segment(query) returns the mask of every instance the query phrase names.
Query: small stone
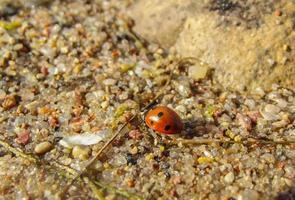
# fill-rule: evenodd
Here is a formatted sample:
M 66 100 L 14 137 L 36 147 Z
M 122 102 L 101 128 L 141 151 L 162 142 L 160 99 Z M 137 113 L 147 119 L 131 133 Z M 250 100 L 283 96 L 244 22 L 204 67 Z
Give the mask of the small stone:
M 237 113 L 236 117 L 238 121 L 239 125 L 240 125 L 248 131 L 251 131 L 252 129 L 252 123 L 251 119 L 247 116 L 239 113 Z
M 127 182 L 127 186 L 131 188 L 135 186 L 135 181 L 132 179 L 130 179 L 125 182 Z
M 283 120 L 285 119 L 278 121 L 272 123 L 273 128 L 275 129 L 279 129 L 284 127 L 288 125 L 290 122 L 289 120 Z
M 4 90 L 0 89 L 0 100 L 5 99 L 6 95 L 6 92 Z
M 265 94 L 264 90 L 261 88 L 259 87 L 254 90 L 254 95 L 257 95 L 259 97 L 263 97 Z
M 260 112 L 264 119 L 270 121 L 272 121 L 280 119 L 279 112 L 280 112 L 280 108 L 276 106 L 271 104 L 267 104 Z
M 116 84 L 116 80 L 114 79 L 105 79 L 103 82 L 104 85 L 111 86 Z
M 174 177 L 170 177 L 172 178 L 170 179 L 173 184 L 176 185 L 181 183 L 182 181 L 180 176 L 172 176 Z
M 295 161 L 295 149 L 286 149 L 285 153 L 288 158 L 290 159 L 294 159 Z
M 175 107 L 175 110 L 180 112 L 181 113 L 186 113 L 187 111 L 186 107 L 182 105 L 178 105 L 180 106 Z
M 230 184 L 234 181 L 235 177 L 233 172 L 229 172 L 229 173 L 225 175 L 224 180 L 226 183 Z
M 73 147 L 70 143 L 65 140 L 64 141 L 63 139 L 59 141 L 59 144 L 64 147 L 68 149 L 72 149 Z
M 151 153 L 150 153 L 145 156 L 145 160 L 150 161 L 154 159 L 154 155 Z
M 267 104 L 264 109 L 266 113 L 267 112 L 269 113 L 278 114 L 280 112 L 280 108 L 276 106 L 271 104 Z
M 198 163 L 201 164 L 206 164 L 210 163 L 214 161 L 214 159 L 209 157 L 199 157 L 197 160 Z
M 76 146 L 74 146 L 72 152 L 72 154 L 73 158 L 81 160 L 87 160 L 89 158 L 91 151 L 92 150 L 88 147 Z
M 288 178 L 294 178 L 295 176 L 295 171 L 294 167 L 287 165 L 289 166 L 287 166 L 284 168 L 285 172 L 285 176 Z
M 238 196 L 238 200 L 256 200 L 260 199 L 260 196 L 258 192 L 254 190 L 249 189 L 245 189 L 245 190 L 241 192 L 242 193 Z
M 294 185 L 294 181 L 290 180 L 292 179 L 284 178 L 285 183 L 290 187 L 292 187 Z
M 177 80 L 179 81 L 175 83 L 176 90 L 184 97 L 189 97 L 191 94 L 191 90 L 189 80 L 187 77 L 181 77 Z
M 130 138 L 137 140 L 138 140 L 142 139 L 143 135 L 139 130 L 131 130 L 128 134 Z
M 119 166 L 127 164 L 127 160 L 126 159 L 123 155 L 120 154 L 116 154 L 118 155 L 114 156 L 111 163 L 116 166 Z
M 17 105 L 16 99 L 14 95 L 9 95 L 11 96 L 6 96 L 2 104 L 2 107 L 6 110 L 8 110 L 12 108 Z
M 194 80 L 199 80 L 205 78 L 208 72 L 208 66 L 202 65 L 193 65 L 188 68 L 188 76 L 191 78 L 196 79 Z
M 275 10 L 274 15 L 277 17 L 281 16 L 282 14 L 283 13 L 279 10 Z
M 109 102 L 107 101 L 105 101 L 101 103 L 101 107 L 104 109 L 108 107 L 109 106 Z
M 256 104 L 254 100 L 252 99 L 246 99 L 244 103 L 244 104 L 248 106 L 251 110 L 255 108 Z
M 16 141 L 18 144 L 22 144 L 25 145 L 29 142 L 30 136 L 30 131 L 28 130 L 24 130 L 24 131 L 20 133 L 16 139 Z
M 128 92 L 124 92 L 118 96 L 120 100 L 124 100 L 128 99 L 129 95 Z
M 264 160 L 269 163 L 274 163 L 275 162 L 275 158 L 272 154 L 268 153 L 266 153 L 262 155 L 261 158 L 263 160 Z
M 50 142 L 46 141 L 44 142 L 42 142 L 36 145 L 35 149 L 35 153 L 40 155 L 44 154 L 49 151 L 53 148 L 53 146 Z
M 129 153 L 133 155 L 137 154 L 138 153 L 138 149 L 137 146 L 135 146 L 129 150 Z
M 126 158 L 127 164 L 135 165 L 137 162 L 136 158 L 131 154 L 129 153 L 127 153 Z
M 287 107 L 288 106 L 288 102 L 283 99 L 275 99 L 276 102 L 278 107 L 283 108 Z

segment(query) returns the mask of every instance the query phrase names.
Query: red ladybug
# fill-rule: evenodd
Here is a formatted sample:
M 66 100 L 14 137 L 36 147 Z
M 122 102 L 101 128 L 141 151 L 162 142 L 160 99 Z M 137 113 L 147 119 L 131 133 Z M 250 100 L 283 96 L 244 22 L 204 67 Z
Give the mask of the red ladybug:
M 147 113 L 145 117 L 145 121 L 148 127 L 160 133 L 167 134 L 176 134 L 181 132 L 183 128 L 183 124 L 181 119 L 177 113 L 168 107 L 164 106 L 159 106 L 152 109 Z

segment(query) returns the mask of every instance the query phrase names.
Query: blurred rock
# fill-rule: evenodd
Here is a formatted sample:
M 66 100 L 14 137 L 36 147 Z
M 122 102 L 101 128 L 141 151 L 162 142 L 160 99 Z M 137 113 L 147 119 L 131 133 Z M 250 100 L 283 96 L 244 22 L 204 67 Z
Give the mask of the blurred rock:
M 173 47 L 178 53 L 184 57 L 193 56 L 208 64 L 215 69 L 215 80 L 222 84 L 225 88 L 237 90 L 251 90 L 261 86 L 264 89 L 269 89 L 273 83 L 278 83 L 285 87 L 295 87 L 295 77 L 294 58 L 295 56 L 293 48 L 295 39 L 294 30 L 294 17 L 295 5 L 290 1 L 280 2 L 257 0 L 238 1 L 224 0 L 206 0 L 194 1 L 190 0 L 170 1 L 151 0 L 147 1 L 141 0 L 131 7 L 129 14 L 135 21 L 134 31 L 149 41 L 158 43 L 164 47 Z

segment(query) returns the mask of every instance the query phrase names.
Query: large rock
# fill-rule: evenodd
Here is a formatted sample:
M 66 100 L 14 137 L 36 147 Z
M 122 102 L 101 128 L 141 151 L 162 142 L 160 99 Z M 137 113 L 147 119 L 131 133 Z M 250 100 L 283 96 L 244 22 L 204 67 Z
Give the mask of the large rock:
M 245 89 L 249 90 L 258 87 L 262 87 L 267 89 L 274 83 L 278 83 L 283 86 L 288 87 L 295 87 L 295 65 L 294 56 L 295 32 L 294 34 L 295 5 L 293 1 L 276 1 L 252 0 L 231 2 L 228 0 L 201 0 L 197 1 L 191 0 L 166 1 L 154 0 L 141 0 L 132 6 L 129 14 L 135 21 L 135 31 L 149 41 L 158 43 L 164 47 L 168 48 L 172 47 L 181 55 L 185 57 L 190 56 L 196 57 L 215 68 L 215 79 L 225 87 L 237 90 Z

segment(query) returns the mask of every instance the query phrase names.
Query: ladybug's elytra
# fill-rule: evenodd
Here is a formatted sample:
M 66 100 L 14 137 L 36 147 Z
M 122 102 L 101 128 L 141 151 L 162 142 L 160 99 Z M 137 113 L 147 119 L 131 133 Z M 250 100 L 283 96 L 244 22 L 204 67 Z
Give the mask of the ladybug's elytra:
M 146 115 L 145 117 L 145 121 L 148 127 L 152 129 L 157 132 L 165 134 L 176 134 L 181 132 L 183 128 L 183 124 L 181 119 L 177 113 L 168 107 L 164 106 L 157 106 L 149 111 Z

